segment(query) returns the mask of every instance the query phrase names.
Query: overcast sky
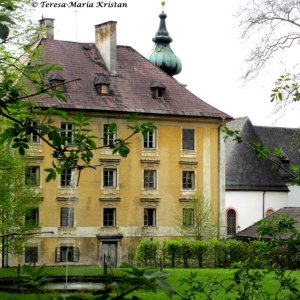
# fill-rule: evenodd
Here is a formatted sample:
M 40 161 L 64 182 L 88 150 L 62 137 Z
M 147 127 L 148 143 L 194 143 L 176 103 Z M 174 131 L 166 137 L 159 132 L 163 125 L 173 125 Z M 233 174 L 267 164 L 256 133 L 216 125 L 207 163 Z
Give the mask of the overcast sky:
M 186 84 L 188 89 L 198 97 L 219 109 L 234 117 L 249 116 L 254 124 L 259 125 L 294 127 L 299 127 L 300 123 L 299 112 L 300 104 L 291 109 L 282 117 L 273 114 L 273 106 L 270 102 L 269 97 L 275 81 L 282 73 L 276 62 L 271 65 L 257 78 L 246 85 L 241 78 L 245 69 L 245 57 L 251 46 L 239 38 L 240 30 L 235 15 L 239 6 L 245 4 L 247 0 L 166 0 L 165 11 L 168 16 L 166 20 L 169 33 L 173 40 L 171 46 L 174 53 L 181 59 L 183 67 L 182 72 L 175 77 L 179 82 Z M 118 22 L 118 32 L 117 36 L 118 44 L 130 46 L 148 58 L 153 48 L 152 38 L 158 29 L 159 21 L 158 15 L 161 11 L 161 0 L 118 0 L 119 4 L 126 3 L 127 7 L 119 8 L 97 7 L 97 0 L 82 0 L 76 2 L 82 4 L 93 5 L 93 7 L 66 8 L 58 7 L 45 7 L 46 5 L 63 3 L 68 4 L 70 0 L 33 0 L 33 6 L 38 6 L 32 14 L 34 20 L 39 20 L 42 16 L 55 19 L 55 39 L 83 42 L 94 42 L 94 25 L 112 20 Z M 101 0 L 102 4 L 111 2 Z

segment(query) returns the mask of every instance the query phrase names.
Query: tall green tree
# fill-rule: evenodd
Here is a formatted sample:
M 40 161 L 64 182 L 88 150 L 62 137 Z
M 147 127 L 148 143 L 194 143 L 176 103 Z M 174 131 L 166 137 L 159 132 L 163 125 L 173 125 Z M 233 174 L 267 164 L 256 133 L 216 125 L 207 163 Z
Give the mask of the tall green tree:
M 21 250 L 23 243 L 31 237 L 33 233 L 37 233 L 39 228 L 38 219 L 38 206 L 41 199 L 40 195 L 34 189 L 27 186 L 25 180 L 25 176 L 26 166 L 17 153 L 15 153 L 11 146 L 6 144 L 0 147 L 0 239 L 1 247 L 2 267 L 8 266 L 7 257 L 13 251 Z M 34 211 L 36 215 L 32 215 Z

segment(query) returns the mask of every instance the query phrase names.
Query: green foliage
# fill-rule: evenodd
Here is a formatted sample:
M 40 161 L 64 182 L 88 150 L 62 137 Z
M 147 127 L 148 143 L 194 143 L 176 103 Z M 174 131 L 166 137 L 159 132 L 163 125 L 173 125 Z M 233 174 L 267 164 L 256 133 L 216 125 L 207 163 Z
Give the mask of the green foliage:
M 174 269 L 176 259 L 180 256 L 181 242 L 178 240 L 168 240 L 164 242 L 164 252 L 166 256 L 171 262 L 172 269 L 173 267 Z
M 214 224 L 212 224 L 211 211 L 211 206 L 209 200 L 202 195 L 199 194 L 195 194 L 190 197 L 188 202 L 184 208 L 191 210 L 191 217 L 189 214 L 189 221 L 193 222 L 190 224 L 184 224 L 184 218 L 179 220 L 179 227 L 182 235 L 189 238 L 193 238 L 197 240 L 203 240 L 218 236 L 217 235 L 217 226 Z
M 17 283 L 19 287 L 25 289 L 38 295 L 42 290 L 51 280 L 46 274 L 46 266 L 44 265 L 39 267 L 35 267 L 27 265 L 24 265 L 22 269 L 23 276 L 19 278 L 18 282 Z
M 143 239 L 138 245 L 136 249 L 136 258 L 139 264 L 143 265 L 144 266 L 155 266 L 156 264 L 157 253 L 159 246 L 159 241 L 155 240 L 149 240 Z
M 25 215 L 29 209 L 38 207 L 41 199 L 39 194 L 34 190 L 25 185 L 25 171 L 26 165 L 21 160 L 19 156 L 11 149 L 10 145 L 5 144 L 5 145 L 0 146 L 0 224 L 0 236 L 4 250 L 2 248 L 2 264 L 3 262 L 3 257 L 12 251 L 18 249 L 23 242 L 30 237 L 30 233 L 39 230 L 38 224 L 34 223 L 25 223 Z

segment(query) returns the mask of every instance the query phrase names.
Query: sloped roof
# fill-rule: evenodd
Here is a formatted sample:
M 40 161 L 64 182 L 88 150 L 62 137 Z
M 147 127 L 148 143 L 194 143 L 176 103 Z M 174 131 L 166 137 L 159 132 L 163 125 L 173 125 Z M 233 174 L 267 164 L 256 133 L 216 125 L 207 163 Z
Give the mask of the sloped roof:
M 43 39 L 41 42 L 43 53 L 43 61 L 50 64 L 54 63 L 62 67 L 61 75 L 66 81 L 78 78 L 82 80 L 73 82 L 66 85 L 66 92 L 67 104 L 45 96 L 37 98 L 39 108 L 42 107 L 56 106 L 60 108 L 71 109 L 126 112 L 135 112 L 151 114 L 205 117 L 221 119 L 222 120 L 231 118 L 230 116 L 215 108 L 195 96 L 173 78 L 168 75 L 150 62 L 135 50 L 127 46 L 117 46 L 117 76 L 110 76 L 110 75 L 94 43 L 82 43 Z M 110 81 L 110 96 L 98 95 L 94 87 L 94 80 L 100 74 L 108 76 Z M 165 99 L 154 99 L 151 92 L 150 86 L 153 81 L 158 81 L 166 87 Z
M 261 140 L 256 131 L 249 118 L 245 117 L 246 118 L 238 118 L 227 123 L 227 127 L 233 130 L 239 130 L 243 140 L 240 144 L 228 137 L 225 142 L 226 160 L 226 175 L 225 179 L 226 183 L 226 190 L 244 190 L 267 191 L 288 191 L 288 189 L 278 173 L 273 168 L 271 162 L 257 157 L 254 151 L 246 142 L 255 141 L 261 143 Z
M 280 147 L 285 155 L 287 159 L 287 163 L 300 165 L 300 129 L 298 128 L 269 127 L 263 126 L 254 126 L 256 131 L 260 137 L 264 145 L 268 147 L 271 154 L 276 147 Z M 280 175 L 285 178 L 289 176 L 281 170 Z
M 280 209 L 264 219 L 265 220 L 271 219 L 273 217 L 277 215 L 286 215 L 290 218 L 294 219 L 296 221 L 295 226 L 300 233 L 300 207 L 285 207 Z M 239 239 L 249 239 L 258 238 L 258 224 L 256 221 L 256 223 L 235 234 L 234 236 Z M 283 238 L 288 236 L 284 235 Z M 267 236 L 263 238 L 268 238 Z

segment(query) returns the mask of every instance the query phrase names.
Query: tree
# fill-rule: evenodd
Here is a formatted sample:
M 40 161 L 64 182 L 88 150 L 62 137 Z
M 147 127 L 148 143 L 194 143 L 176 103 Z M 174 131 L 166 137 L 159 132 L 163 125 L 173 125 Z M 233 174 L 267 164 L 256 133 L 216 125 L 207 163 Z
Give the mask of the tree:
M 189 198 L 188 204 L 183 210 L 182 221 L 180 225 L 180 230 L 184 236 L 189 236 L 193 237 L 197 240 L 201 240 L 216 236 L 217 234 L 216 225 L 212 224 L 211 213 L 211 208 L 208 199 L 201 195 L 195 194 Z
M 24 155 L 29 147 L 30 135 L 35 134 L 45 143 L 52 148 L 54 161 L 46 170 L 48 174 L 46 181 L 53 180 L 66 169 L 78 169 L 79 173 L 86 168 L 94 168 L 98 165 L 90 165 L 96 151 L 104 147 L 98 147 L 96 143 L 97 137 L 90 135 L 89 118 L 80 113 L 69 115 L 63 111 L 52 107 L 41 111 L 31 99 L 37 96 L 46 94 L 61 101 L 67 101 L 63 91 L 57 87 L 61 84 L 52 85 L 45 80 L 50 71 L 61 71 L 60 66 L 39 63 L 39 52 L 38 43 L 41 37 L 41 32 L 36 30 L 34 39 L 30 42 L 24 40 L 23 31 L 33 32 L 27 22 L 24 28 L 20 27 L 20 22 L 26 18 L 26 14 L 22 12 L 27 8 L 30 1 L 26 0 L 6 0 L 0 4 L 0 79 L 0 116 L 11 121 L 0 135 L 0 144 L 7 142 L 11 143 L 12 147 L 18 149 L 19 155 Z M 114 140 L 109 146 L 115 153 L 119 153 L 122 157 L 126 157 L 130 150 L 128 146 L 130 137 L 140 132 L 145 136 L 149 131 L 153 131 L 156 127 L 151 123 L 142 123 L 135 114 L 128 118 L 128 126 L 132 133 L 126 137 Z M 72 143 L 68 142 L 69 136 L 64 135 L 62 129 L 53 125 L 52 120 L 54 115 L 58 115 L 63 119 L 73 124 Z M 116 123 L 111 123 L 109 130 L 109 134 L 113 135 L 117 129 Z M 75 78 L 63 83 L 67 84 L 80 79 Z M 23 46 L 16 51 L 15 44 Z M 23 41 L 19 41 L 22 35 Z M 39 118 L 39 122 L 34 121 Z
M 289 50 L 292 46 L 296 46 L 300 38 L 300 6 L 298 0 L 250 0 L 240 10 L 238 14 L 240 21 L 240 25 L 242 29 L 241 37 L 247 39 L 253 36 L 256 42 L 254 47 L 251 51 L 247 61 L 251 64 L 245 76 L 246 78 L 257 75 L 262 68 L 278 53 Z
M 38 218 L 38 206 L 41 199 L 40 195 L 33 189 L 25 185 L 25 171 L 26 167 L 19 156 L 11 149 L 10 145 L 5 144 L 0 147 L 0 229 L 1 246 L 2 260 L 2 267 L 8 266 L 7 257 L 9 253 L 14 250 L 19 250 L 19 247 L 39 229 Z
M 299 45 L 300 33 L 300 6 L 298 0 L 250 0 L 238 11 L 238 17 L 240 21 L 241 35 L 242 39 L 249 39 L 253 45 L 249 55 L 246 60 L 248 67 L 244 76 L 245 79 L 250 79 L 256 77 L 264 67 L 276 57 L 284 63 L 285 69 L 278 70 L 278 74 L 282 73 L 275 82 L 275 86 L 271 94 L 271 102 L 275 102 L 275 112 L 278 113 L 285 109 L 287 105 L 300 100 L 299 82 L 300 74 L 298 62 L 289 62 L 292 51 L 296 50 Z M 293 66 L 287 67 L 288 63 Z

